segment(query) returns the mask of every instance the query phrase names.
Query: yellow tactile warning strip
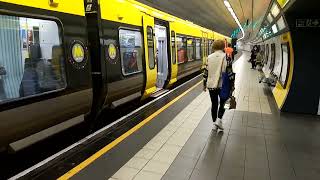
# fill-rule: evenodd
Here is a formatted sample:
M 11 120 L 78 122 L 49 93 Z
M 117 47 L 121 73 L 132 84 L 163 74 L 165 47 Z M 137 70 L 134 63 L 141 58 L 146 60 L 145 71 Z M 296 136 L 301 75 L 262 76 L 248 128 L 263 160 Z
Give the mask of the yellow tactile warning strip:
M 203 82 L 199 82 L 183 93 L 158 110 L 128 131 L 100 150 L 78 165 L 59 178 L 58 179 L 58 180 L 62 180 L 69 179 L 76 174 L 82 170 L 93 162 L 104 154 L 106 153 L 118 144 L 149 122 L 158 115 L 165 110 L 184 96 L 200 84 Z

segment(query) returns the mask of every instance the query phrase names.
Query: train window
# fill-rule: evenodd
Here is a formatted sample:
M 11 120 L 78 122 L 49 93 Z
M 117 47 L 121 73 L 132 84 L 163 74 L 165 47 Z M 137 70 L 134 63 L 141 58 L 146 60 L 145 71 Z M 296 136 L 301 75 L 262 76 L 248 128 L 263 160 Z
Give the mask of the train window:
M 194 47 L 195 49 L 194 44 L 195 46 L 195 40 L 192 38 L 188 38 L 187 43 L 187 53 L 188 61 L 193 61 L 195 59 L 194 57 L 195 53 L 194 55 L 195 50 Z
M 173 31 L 171 31 L 171 39 L 172 53 L 172 63 L 175 64 L 176 64 L 176 43 L 175 32 Z
M 269 67 L 271 71 L 273 71 L 275 64 L 275 56 L 276 52 L 274 51 L 276 51 L 274 42 L 272 45 L 271 43 L 271 58 L 270 67 Z
M 63 89 L 66 87 L 65 63 L 62 47 L 61 48 L 62 42 L 61 31 L 56 21 L 21 17 L 14 16 L 0 15 L 0 82 L 0 103 L 3 102 L 39 95 L 46 93 Z
M 283 16 L 281 16 L 277 22 L 277 23 L 279 30 L 282 30 L 286 27 Z
M 282 63 L 280 79 L 280 82 L 282 85 L 284 89 L 286 87 L 288 71 L 290 67 L 289 60 L 290 59 L 289 54 L 290 54 L 289 51 L 289 44 L 287 43 L 281 45 L 282 53 Z
M 195 46 L 196 44 L 196 49 L 195 47 L 196 51 L 196 57 L 195 55 L 196 59 L 197 60 L 201 60 L 201 43 L 200 39 L 196 39 Z
M 140 31 L 136 30 L 119 29 L 119 36 L 120 48 L 122 67 L 122 71 L 124 75 L 129 75 L 141 72 L 142 70 L 142 58 L 143 54 L 142 41 L 142 36 Z
M 277 17 L 279 15 L 280 11 L 280 9 L 276 3 L 274 3 L 271 8 L 271 15 L 272 13 L 273 17 Z
M 187 39 L 186 37 L 178 36 L 176 38 L 177 47 L 178 61 L 179 65 L 181 63 L 183 63 L 187 61 L 187 48 L 186 43 Z
M 273 18 L 271 14 L 269 13 L 267 17 L 268 22 L 271 23 L 273 20 Z
M 154 55 L 155 57 L 154 49 L 154 45 L 153 28 L 149 26 L 147 28 L 147 35 L 148 51 L 148 55 L 149 67 L 150 69 L 154 69 L 155 65 L 155 60 Z

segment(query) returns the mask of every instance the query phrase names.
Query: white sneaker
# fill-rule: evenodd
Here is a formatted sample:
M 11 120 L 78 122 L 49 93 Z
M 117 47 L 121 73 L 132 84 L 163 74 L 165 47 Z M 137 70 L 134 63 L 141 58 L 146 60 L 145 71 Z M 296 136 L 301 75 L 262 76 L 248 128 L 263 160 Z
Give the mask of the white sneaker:
M 217 125 L 215 126 L 221 130 L 224 130 L 223 126 L 222 121 L 219 117 L 216 121 L 215 125 Z

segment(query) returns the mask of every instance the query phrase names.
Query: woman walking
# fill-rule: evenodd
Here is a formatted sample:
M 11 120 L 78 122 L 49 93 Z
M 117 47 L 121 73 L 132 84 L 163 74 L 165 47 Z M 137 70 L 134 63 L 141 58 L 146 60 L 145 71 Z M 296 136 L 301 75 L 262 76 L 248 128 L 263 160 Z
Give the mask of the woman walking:
M 225 111 L 224 106 L 225 103 L 227 99 L 220 98 L 217 97 L 219 97 L 222 85 L 222 73 L 226 72 L 227 63 L 226 59 L 226 55 L 223 51 L 225 47 L 225 45 L 224 41 L 220 40 L 216 40 L 213 44 L 213 52 L 212 54 L 208 56 L 207 65 L 208 74 L 206 86 L 209 91 L 210 96 L 212 104 L 211 112 L 212 114 L 212 119 L 214 123 L 213 128 L 214 132 L 218 129 L 223 130 L 222 122 L 222 118 Z M 219 104 L 219 99 L 220 99 L 220 103 Z

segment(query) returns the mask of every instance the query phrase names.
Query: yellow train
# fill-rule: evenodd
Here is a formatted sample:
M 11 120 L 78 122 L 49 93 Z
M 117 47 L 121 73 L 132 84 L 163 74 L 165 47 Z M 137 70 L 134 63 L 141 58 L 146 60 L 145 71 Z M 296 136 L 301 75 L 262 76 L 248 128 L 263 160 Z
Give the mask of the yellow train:
M 168 88 L 178 80 L 195 72 L 201 70 L 205 58 L 211 53 L 211 45 L 214 39 L 224 39 L 230 41 L 228 37 L 199 26 L 191 22 L 176 17 L 132 0 L 96 0 L 89 1 L 79 0 L 30 0 L 26 1 L 14 0 L 0 0 L 0 37 L 1 41 L 0 58 L 0 147 L 6 148 L 9 144 L 57 125 L 73 118 L 80 117 L 94 123 L 100 119 L 99 114 L 105 107 L 118 106 L 136 99 L 144 99 L 161 90 Z

